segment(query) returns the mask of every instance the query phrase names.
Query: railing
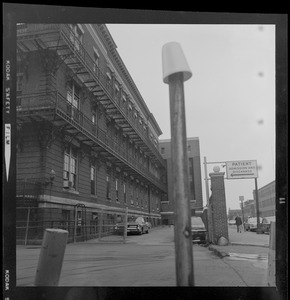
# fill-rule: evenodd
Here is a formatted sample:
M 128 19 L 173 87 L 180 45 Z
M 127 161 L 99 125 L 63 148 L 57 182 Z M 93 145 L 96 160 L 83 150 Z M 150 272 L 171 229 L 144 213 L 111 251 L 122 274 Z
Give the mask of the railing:
M 40 195 L 41 191 L 41 182 L 36 180 L 32 181 L 33 180 L 27 180 L 23 179 L 21 180 L 17 180 L 16 191 L 16 195 L 17 197 L 30 198 L 36 198 Z
M 67 24 L 28 24 L 25 29 L 25 33 L 33 34 L 34 33 L 45 33 L 53 31 L 59 32 L 63 39 L 69 47 L 71 51 L 75 54 L 75 56 L 83 65 L 87 70 L 91 76 L 98 84 L 102 89 L 107 97 L 111 100 L 121 113 L 123 116 L 134 129 L 162 164 L 165 166 L 165 163 L 161 155 L 158 150 L 148 136 L 148 130 L 145 135 L 143 128 L 139 123 L 138 118 L 134 118 L 133 109 L 130 113 L 128 106 L 123 104 L 122 100 L 120 95 L 116 97 L 112 83 L 108 79 L 106 74 L 97 66 L 91 57 L 83 46 L 81 42 L 76 36 L 71 27 Z M 19 25 L 18 35 L 22 33 L 20 29 L 24 25 Z
M 17 110 L 19 113 L 24 111 L 47 110 L 51 110 L 82 132 L 107 151 L 119 159 L 122 160 L 132 168 L 139 172 L 143 176 L 148 178 L 157 186 L 164 190 L 167 190 L 166 185 L 160 182 L 159 178 L 150 173 L 148 169 L 131 155 L 128 153 L 127 149 L 122 146 L 112 138 L 108 136 L 106 132 L 98 127 L 85 115 L 77 108 L 58 92 L 54 91 L 50 92 L 32 94 L 19 96 L 17 99 Z

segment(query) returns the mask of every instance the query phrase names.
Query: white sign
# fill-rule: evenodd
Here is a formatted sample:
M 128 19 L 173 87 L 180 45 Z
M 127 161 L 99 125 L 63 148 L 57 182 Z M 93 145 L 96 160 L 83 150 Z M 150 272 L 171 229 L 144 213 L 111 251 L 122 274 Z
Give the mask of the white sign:
M 226 162 L 226 165 L 227 179 L 238 179 L 253 178 L 258 178 L 257 161 L 255 160 L 250 160 L 248 161 L 234 161 Z

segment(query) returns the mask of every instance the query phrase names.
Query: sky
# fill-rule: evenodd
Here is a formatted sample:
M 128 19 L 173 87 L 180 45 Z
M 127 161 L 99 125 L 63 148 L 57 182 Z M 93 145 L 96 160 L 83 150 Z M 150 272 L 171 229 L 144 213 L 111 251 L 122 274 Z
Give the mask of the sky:
M 200 144 L 201 171 L 203 186 L 203 202 L 206 206 L 204 159 L 206 156 L 208 173 L 213 172 L 213 167 L 219 164 L 221 173 L 226 171 L 221 162 L 248 160 L 256 160 L 258 167 L 258 189 L 275 180 L 275 25 L 255 24 L 235 25 L 201 24 L 106 24 L 117 46 L 117 50 L 149 109 L 153 114 L 163 133 L 158 139 L 171 139 L 170 129 L 169 86 L 163 82 L 162 65 L 162 46 L 169 42 L 178 42 L 183 50 L 185 56 L 192 73 L 192 77 L 184 83 L 187 137 L 198 137 Z M 255 187 L 255 179 L 225 179 L 225 183 L 227 210 L 240 208 L 239 196 L 244 196 L 244 200 L 253 199 L 253 191 Z

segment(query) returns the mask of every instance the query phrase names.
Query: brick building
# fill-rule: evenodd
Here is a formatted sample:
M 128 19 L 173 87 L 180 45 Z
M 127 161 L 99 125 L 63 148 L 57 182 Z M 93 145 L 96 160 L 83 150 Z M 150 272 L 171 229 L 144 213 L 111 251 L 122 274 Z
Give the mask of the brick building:
M 268 184 L 258 189 L 259 209 L 259 213 L 260 217 L 276 216 L 276 212 L 275 199 L 276 199 L 275 186 L 276 183 L 277 182 L 273 181 Z M 253 191 L 254 203 L 256 203 L 256 195 L 255 191 Z
M 245 221 L 248 217 L 255 217 L 256 215 L 256 208 L 255 201 L 251 199 L 249 200 L 243 201 L 243 207 Z
M 243 216 L 242 215 L 242 210 L 240 209 L 233 209 L 229 208 L 228 211 L 228 220 L 234 220 L 237 215 Z
M 114 223 L 119 216 L 115 211 L 124 210 L 127 206 L 131 215 L 142 215 L 154 225 L 160 224 L 160 199 L 167 193 L 166 172 L 166 163 L 159 152 L 159 136 L 163 133 L 139 92 L 116 49 L 117 47 L 105 25 L 83 24 L 21 24 L 17 25 L 17 208 L 30 207 L 30 219 L 39 222 L 47 220 L 70 230 L 76 220 L 85 226 L 96 224 L 100 211 L 107 211 L 104 217 Z M 21 214 L 18 209 L 18 216 L 21 220 Z
M 195 138 L 187 138 L 187 142 L 189 173 L 189 195 L 191 207 L 191 214 L 194 215 L 197 213 L 201 214 L 203 209 L 202 186 L 201 174 L 200 153 L 199 140 L 196 136 Z M 164 194 L 164 196 L 161 200 L 161 212 L 162 220 L 163 224 L 174 224 L 174 207 L 172 174 L 171 157 L 171 140 L 169 139 L 167 140 L 159 140 L 159 146 L 160 152 L 162 156 L 166 161 L 167 165 L 167 173 L 168 191 L 168 195 Z

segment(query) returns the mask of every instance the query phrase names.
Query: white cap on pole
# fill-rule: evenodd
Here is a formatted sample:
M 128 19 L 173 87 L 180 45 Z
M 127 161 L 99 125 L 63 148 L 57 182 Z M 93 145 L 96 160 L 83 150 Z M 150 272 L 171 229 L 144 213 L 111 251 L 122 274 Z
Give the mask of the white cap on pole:
M 163 82 L 168 84 L 168 77 L 173 74 L 175 73 L 182 72 L 183 74 L 183 80 L 185 81 L 191 78 L 192 74 L 192 73 L 187 62 L 182 49 L 179 43 L 175 42 L 170 42 L 163 45 L 162 51 L 162 55 L 163 77 Z

